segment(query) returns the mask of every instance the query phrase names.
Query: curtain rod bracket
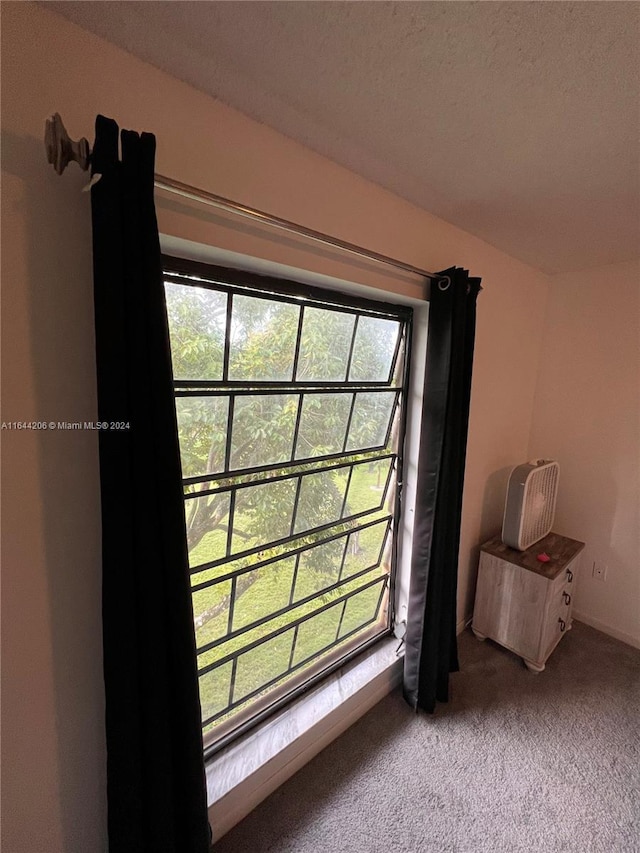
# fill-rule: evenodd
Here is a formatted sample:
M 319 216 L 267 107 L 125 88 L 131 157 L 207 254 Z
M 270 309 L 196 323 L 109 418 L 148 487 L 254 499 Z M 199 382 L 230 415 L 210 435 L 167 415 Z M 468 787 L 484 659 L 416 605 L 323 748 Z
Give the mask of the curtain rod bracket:
M 90 163 L 90 148 L 88 140 L 84 137 L 77 141 L 71 140 L 59 113 L 55 113 L 45 122 L 45 144 L 48 162 L 53 165 L 57 174 L 61 175 L 71 161 L 76 161 L 83 171 L 87 171 Z

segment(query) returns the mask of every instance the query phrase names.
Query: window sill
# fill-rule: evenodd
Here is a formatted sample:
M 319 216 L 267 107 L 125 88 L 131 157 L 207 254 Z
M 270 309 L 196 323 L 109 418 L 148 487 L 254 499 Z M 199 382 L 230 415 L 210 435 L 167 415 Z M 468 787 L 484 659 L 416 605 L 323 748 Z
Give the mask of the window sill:
M 206 771 L 209 817 L 215 840 L 219 839 L 268 796 L 400 683 L 402 675 L 402 659 L 396 656 L 397 639 L 393 637 L 382 641 L 331 675 L 320 685 L 207 762 Z

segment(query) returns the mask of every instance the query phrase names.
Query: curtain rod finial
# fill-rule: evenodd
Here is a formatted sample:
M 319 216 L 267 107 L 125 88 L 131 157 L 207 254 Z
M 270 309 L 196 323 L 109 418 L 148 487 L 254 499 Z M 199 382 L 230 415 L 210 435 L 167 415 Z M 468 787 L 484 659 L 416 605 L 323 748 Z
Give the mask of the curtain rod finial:
M 88 140 L 84 137 L 76 142 L 71 140 L 59 114 L 56 113 L 45 122 L 45 144 L 48 162 L 52 164 L 57 174 L 62 174 L 69 162 L 73 161 L 77 162 L 83 171 L 88 170 L 90 161 L 90 148 Z

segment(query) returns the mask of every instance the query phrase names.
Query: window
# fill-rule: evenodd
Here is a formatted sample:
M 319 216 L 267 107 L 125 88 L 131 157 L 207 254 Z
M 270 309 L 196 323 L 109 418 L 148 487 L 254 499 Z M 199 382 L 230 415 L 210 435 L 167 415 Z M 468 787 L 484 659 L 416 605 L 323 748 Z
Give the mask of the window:
M 165 286 L 172 356 L 205 743 L 209 753 L 391 630 L 404 428 L 404 404 L 412 309 L 320 290 L 297 283 L 165 257 Z

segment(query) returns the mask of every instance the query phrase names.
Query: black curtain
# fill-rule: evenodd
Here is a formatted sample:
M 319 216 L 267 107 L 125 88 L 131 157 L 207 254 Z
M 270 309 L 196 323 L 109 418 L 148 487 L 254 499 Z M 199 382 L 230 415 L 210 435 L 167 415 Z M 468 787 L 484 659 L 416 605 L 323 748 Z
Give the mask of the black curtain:
M 119 134 L 115 121 L 98 116 L 91 173 L 101 176 L 92 189 L 95 317 L 100 460 L 102 515 L 104 675 L 106 698 L 108 825 L 110 853 L 205 853 L 210 850 L 195 649 L 181 485 L 181 475 L 160 250 L 153 197 L 155 136 L 126 131 Z
M 477 296 L 480 289 L 480 279 L 469 277 L 468 272 L 459 268 L 451 268 L 440 273 L 448 279 L 432 284 L 429 309 L 427 355 L 417 480 L 410 590 L 405 641 L 404 677 L 404 694 L 411 707 L 433 713 L 436 701 L 448 701 L 449 672 L 458 671 L 456 628 L 456 595 L 462 500 L 475 330 Z

